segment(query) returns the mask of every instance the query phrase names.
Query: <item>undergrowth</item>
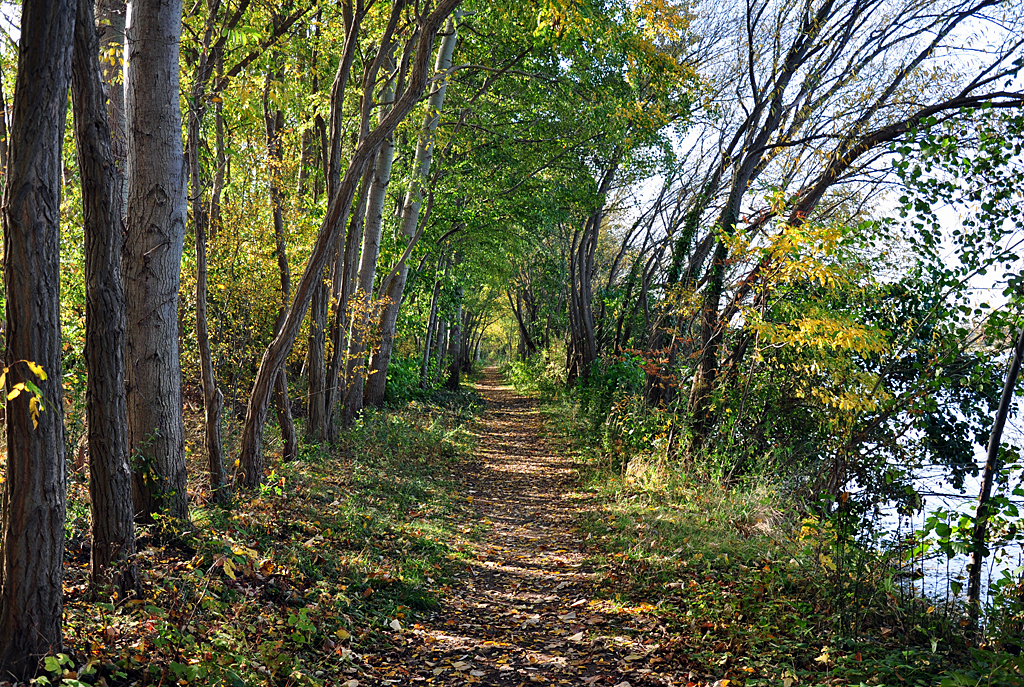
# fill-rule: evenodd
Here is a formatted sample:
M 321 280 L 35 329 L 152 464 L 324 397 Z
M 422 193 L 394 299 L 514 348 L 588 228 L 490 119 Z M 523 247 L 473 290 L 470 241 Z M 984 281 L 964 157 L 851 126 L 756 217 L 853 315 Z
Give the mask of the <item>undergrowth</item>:
M 47 659 L 43 683 L 124 685 L 309 685 L 344 684 L 356 671 L 352 664 L 363 650 L 378 650 L 387 640 L 386 628 L 411 624 L 445 593 L 465 542 L 477 534 L 464 504 L 453 496 L 473 444 L 467 428 L 480 404 L 471 392 L 441 394 L 434 402 L 413 402 L 401 411 L 367 412 L 335 447 L 304 446 L 297 460 L 286 463 L 272 457 L 259 494 L 239 494 L 230 509 L 194 504 L 190 523 L 183 527 L 169 523 L 140 532 L 138 560 L 144 584 L 140 596 L 104 604 L 87 599 L 88 550 L 80 543 L 69 548 L 65 654 Z
M 629 602 L 651 604 L 668 630 L 668 637 L 691 662 L 694 679 L 721 679 L 744 685 L 850 684 L 855 685 L 1024 685 L 1024 660 L 1006 653 L 970 647 L 962 615 L 940 614 L 928 600 L 908 593 L 902 562 L 848 540 L 841 531 L 841 518 L 819 518 L 768 478 L 727 486 L 708 478 L 708 467 L 665 459 L 665 438 L 634 442 L 620 430 L 594 429 L 594 418 L 576 390 L 547 405 L 549 423 L 563 442 L 562 450 L 575 454 L 584 466 L 586 485 L 597 494 L 601 507 L 587 516 L 584 526 L 595 546 L 594 563 L 602 572 L 604 590 Z

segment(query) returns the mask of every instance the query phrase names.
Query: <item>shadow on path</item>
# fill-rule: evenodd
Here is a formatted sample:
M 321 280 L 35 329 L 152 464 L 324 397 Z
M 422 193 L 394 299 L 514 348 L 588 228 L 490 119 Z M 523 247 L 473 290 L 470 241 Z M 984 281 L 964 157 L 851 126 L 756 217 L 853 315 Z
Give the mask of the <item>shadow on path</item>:
M 535 683 L 632 686 L 686 684 L 687 680 L 651 669 L 665 632 L 647 608 L 630 608 L 594 598 L 594 575 L 587 566 L 584 537 L 573 529 L 580 511 L 589 507 L 588 495 L 577 491 L 576 463 L 558 454 L 542 440 L 543 420 L 536 400 L 518 395 L 504 385 L 493 369 L 477 387 L 488 403 L 479 428 L 479 472 L 465 477 L 465 486 L 485 529 L 482 538 L 472 544 L 473 557 L 439 610 L 426 620 L 393 635 L 395 647 L 386 653 L 366 655 L 360 684 L 518 685 Z

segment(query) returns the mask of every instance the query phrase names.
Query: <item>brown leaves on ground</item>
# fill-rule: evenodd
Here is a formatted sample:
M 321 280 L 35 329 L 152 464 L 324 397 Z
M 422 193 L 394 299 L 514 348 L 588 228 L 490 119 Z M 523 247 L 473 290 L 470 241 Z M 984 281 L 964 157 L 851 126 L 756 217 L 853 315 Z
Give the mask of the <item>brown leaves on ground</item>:
M 492 371 L 479 388 L 489 405 L 479 431 L 478 473 L 466 477 L 466 500 L 472 503 L 485 529 L 455 587 L 431 617 L 392 633 L 393 649 L 362 655 L 362 684 L 516 685 L 537 683 L 619 685 L 687 684 L 694 676 L 649 606 L 621 605 L 597 598 L 593 571 L 588 565 L 585 537 L 575 529 L 579 513 L 588 507 L 588 495 L 576 492 L 576 465 L 550 448 L 541 437 L 543 422 L 535 400 L 519 396 L 503 386 Z

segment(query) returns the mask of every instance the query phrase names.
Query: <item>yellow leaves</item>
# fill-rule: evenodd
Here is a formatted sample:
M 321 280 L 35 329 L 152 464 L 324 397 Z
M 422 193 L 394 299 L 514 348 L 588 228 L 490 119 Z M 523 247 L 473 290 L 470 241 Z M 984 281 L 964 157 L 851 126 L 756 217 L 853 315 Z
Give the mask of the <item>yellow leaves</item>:
M 34 395 L 29 402 L 29 408 L 34 430 L 38 428 L 39 421 L 38 421 L 40 409 L 40 404 L 39 397 Z
M 37 363 L 30 361 L 25 361 L 30 370 L 41 380 L 46 380 L 47 376 L 44 370 Z
M 28 405 L 30 416 L 32 420 L 34 429 L 38 429 L 40 413 L 46 410 L 41 390 L 30 379 L 25 381 L 14 384 L 6 397 L 7 401 L 12 401 L 19 397 L 22 393 L 28 391 L 31 395 Z M 47 374 L 40 365 L 32 361 L 19 361 L 25 363 L 31 373 L 41 380 L 47 380 Z M 0 387 L 5 384 L 9 368 L 5 367 L 0 375 Z
M 852 351 L 864 356 L 887 352 L 889 348 L 884 332 L 872 327 L 866 327 L 842 315 L 816 311 L 788 322 L 778 323 L 760 321 L 755 312 L 751 314 L 750 327 L 759 334 L 766 344 L 778 346 L 788 346 L 811 347 L 836 351 Z
M 13 386 L 11 391 L 7 395 L 7 400 L 9 401 L 14 399 L 18 397 L 25 388 L 25 383 L 18 383 Z
M 234 545 L 231 549 L 233 554 L 240 556 L 244 556 L 250 559 L 255 560 L 258 556 L 258 552 L 250 548 L 238 545 Z
M 631 12 L 641 30 L 643 36 L 653 42 L 678 42 L 684 38 L 692 17 L 685 4 L 666 0 L 638 0 L 632 4 Z

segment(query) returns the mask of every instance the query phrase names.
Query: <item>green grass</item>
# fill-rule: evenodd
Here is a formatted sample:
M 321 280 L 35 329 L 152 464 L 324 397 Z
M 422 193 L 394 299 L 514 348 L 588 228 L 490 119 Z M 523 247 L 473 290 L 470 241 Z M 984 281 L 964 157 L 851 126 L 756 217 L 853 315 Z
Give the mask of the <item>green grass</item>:
M 262 491 L 238 496 L 233 508 L 195 507 L 189 526 L 171 525 L 141 534 L 139 560 L 145 582 L 141 598 L 100 605 L 85 598 L 84 569 L 80 556 L 69 578 L 66 628 L 68 663 L 51 665 L 50 679 L 105 684 L 318 685 L 350 679 L 354 654 L 379 649 L 388 641 L 387 625 L 397 620 L 404 627 L 438 604 L 463 556 L 462 547 L 476 532 L 458 485 L 473 446 L 468 427 L 480 405 L 470 392 L 443 395 L 437 403 L 414 403 L 402 411 L 368 412 L 335 448 L 303 446 L 298 460 L 286 464 L 272 458 Z
M 593 562 L 601 571 L 604 593 L 617 602 L 648 609 L 664 627 L 700 680 L 728 679 L 735 685 L 865 684 L 870 685 L 1021 685 L 1024 662 L 1004 653 L 970 651 L 958 618 L 930 611 L 929 600 L 909 598 L 894 585 L 892 563 L 872 550 L 840 544 L 833 525 L 810 516 L 768 480 L 726 489 L 707 480 L 704 472 L 649 455 L 627 455 L 604 448 L 570 399 L 547 405 L 549 424 L 565 452 L 574 453 L 586 467 L 585 483 L 597 496 L 599 505 L 583 523 L 595 548 Z

